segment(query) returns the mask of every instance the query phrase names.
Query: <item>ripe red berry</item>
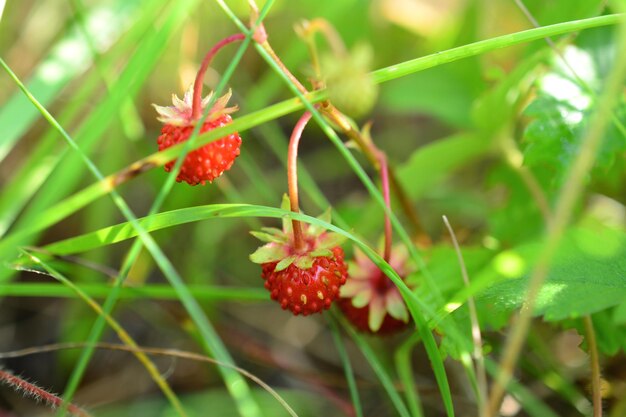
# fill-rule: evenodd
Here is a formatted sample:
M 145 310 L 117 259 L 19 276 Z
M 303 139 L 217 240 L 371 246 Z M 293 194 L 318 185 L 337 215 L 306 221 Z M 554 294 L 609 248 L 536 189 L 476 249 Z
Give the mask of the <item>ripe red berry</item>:
M 339 295 L 339 288 L 346 282 L 347 274 L 347 268 L 345 263 L 343 250 L 338 246 L 332 249 L 332 256 L 328 257 L 322 256 L 314 258 L 313 263 L 310 268 L 300 268 L 293 263 L 283 270 L 276 271 L 277 262 L 262 264 L 262 277 L 265 281 L 265 286 L 270 292 L 272 299 L 280 303 L 283 309 L 288 309 L 296 315 L 301 314 L 305 316 L 329 308 L 331 304 Z
M 239 134 L 235 132 L 188 153 L 177 177 L 178 182 L 185 181 L 191 185 L 203 184 L 211 182 L 225 171 L 229 169 L 240 152 L 241 139 Z M 158 120 L 165 123 L 157 140 L 158 147 L 160 151 L 187 140 L 191 135 L 197 121 L 192 118 L 192 89 L 190 88 L 185 94 L 182 100 L 173 94 L 173 106 L 160 106 L 154 105 L 160 116 Z M 202 133 L 231 123 L 233 118 L 228 114 L 237 111 L 236 107 L 225 107 L 232 93 L 228 93 L 217 100 L 211 109 L 200 131 Z M 175 160 L 169 162 L 165 165 L 165 169 L 168 173 L 175 164 Z M 212 94 L 202 100 L 202 112 L 210 99 Z
M 395 285 L 370 259 L 357 249 L 355 253 L 355 262 L 350 264 L 350 277 L 345 286 L 341 288 L 339 306 L 346 317 L 359 331 L 382 335 L 393 333 L 405 329 L 409 322 L 409 314 L 401 294 Z M 409 273 L 406 264 L 407 259 L 401 248 L 394 248 L 391 254 L 390 263 L 396 272 L 404 279 Z
M 339 245 L 344 237 L 313 225 L 302 224 L 304 249 L 296 250 L 291 220 L 283 218 L 283 230 L 272 228 L 265 228 L 260 232 L 251 232 L 254 236 L 267 243 L 255 251 L 249 258 L 262 266 L 262 276 L 272 299 L 280 303 L 281 307 L 289 310 L 295 315 L 308 315 L 328 309 L 334 300 L 338 298 L 341 286 L 345 284 L 348 274 L 347 266 L 344 260 L 344 253 Z M 288 208 L 289 204 L 288 198 L 283 206 Z

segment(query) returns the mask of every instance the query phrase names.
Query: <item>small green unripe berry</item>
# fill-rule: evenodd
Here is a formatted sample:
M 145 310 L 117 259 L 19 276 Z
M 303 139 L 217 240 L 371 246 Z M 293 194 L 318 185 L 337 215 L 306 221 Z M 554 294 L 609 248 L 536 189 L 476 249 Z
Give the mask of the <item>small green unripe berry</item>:
M 346 57 L 324 57 L 322 64 L 330 102 L 340 110 L 351 117 L 358 118 L 370 112 L 376 101 L 378 94 L 378 85 L 374 81 L 370 73 L 372 57 L 372 51 L 370 46 L 366 44 L 358 44 Z

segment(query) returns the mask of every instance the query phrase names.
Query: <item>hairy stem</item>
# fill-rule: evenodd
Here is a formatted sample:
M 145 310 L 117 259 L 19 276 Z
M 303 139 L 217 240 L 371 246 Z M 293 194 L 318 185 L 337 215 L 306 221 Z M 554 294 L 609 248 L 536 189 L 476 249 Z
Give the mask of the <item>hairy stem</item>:
M 237 41 L 243 41 L 247 37 L 241 33 L 237 33 L 221 40 L 213 46 L 205 56 L 200 68 L 197 73 L 194 84 L 192 108 L 192 119 L 197 120 L 201 118 L 202 114 L 202 107 L 201 103 L 202 99 L 202 89 L 204 76 L 213 58 L 224 46 Z
M 291 135 L 288 150 L 288 187 L 291 212 L 299 213 L 298 189 L 297 178 L 297 165 L 298 147 L 302 133 L 306 125 L 311 118 L 311 113 L 307 111 L 302 116 L 297 122 Z M 294 245 L 297 252 L 304 250 L 305 244 L 302 234 L 302 229 L 301 224 L 297 219 L 292 220 L 294 239 Z
M 54 408 L 59 408 L 64 404 L 64 400 L 58 396 L 23 379 L 5 370 L 0 369 L 0 383 L 4 383 L 18 391 L 22 392 L 24 396 L 30 397 L 38 401 L 41 401 Z M 66 406 L 69 412 L 76 416 L 83 417 L 88 417 L 91 415 L 74 404 L 67 404 Z

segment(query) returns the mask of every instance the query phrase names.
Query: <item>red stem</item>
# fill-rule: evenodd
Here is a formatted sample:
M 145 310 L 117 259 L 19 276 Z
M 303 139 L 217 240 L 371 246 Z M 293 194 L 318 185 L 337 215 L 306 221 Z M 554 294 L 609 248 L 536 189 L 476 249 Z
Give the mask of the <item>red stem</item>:
M 288 150 L 288 187 L 291 212 L 299 213 L 297 174 L 297 158 L 299 142 L 303 131 L 306 125 L 311 118 L 311 113 L 307 111 L 301 117 L 296 124 L 291 135 Z M 300 222 L 293 218 L 292 222 L 294 237 L 294 244 L 296 252 L 302 252 L 305 248 L 305 243 L 302 234 L 302 230 Z
M 377 156 L 380 166 L 381 183 L 384 201 L 388 210 L 391 210 L 390 197 L 390 191 L 388 169 L 387 160 L 385 154 L 381 151 L 377 152 Z M 392 242 L 392 227 L 389 215 L 385 210 L 384 219 L 384 230 L 385 236 L 384 249 L 384 253 L 383 257 L 386 262 L 389 262 L 391 254 Z
M 198 120 L 202 115 L 202 105 L 201 107 L 203 81 L 205 73 L 208 68 L 210 63 L 219 50 L 225 46 L 231 43 L 244 40 L 246 36 L 242 33 L 238 33 L 223 39 L 213 46 L 206 55 L 203 61 L 195 79 L 192 107 L 192 120 Z
M 0 381 L 5 383 L 19 391 L 23 392 L 25 396 L 30 396 L 36 400 L 44 402 L 55 408 L 61 407 L 64 403 L 63 399 L 54 394 L 47 391 L 7 371 L 0 369 Z M 77 416 L 87 417 L 90 415 L 71 403 L 66 405 L 69 412 Z

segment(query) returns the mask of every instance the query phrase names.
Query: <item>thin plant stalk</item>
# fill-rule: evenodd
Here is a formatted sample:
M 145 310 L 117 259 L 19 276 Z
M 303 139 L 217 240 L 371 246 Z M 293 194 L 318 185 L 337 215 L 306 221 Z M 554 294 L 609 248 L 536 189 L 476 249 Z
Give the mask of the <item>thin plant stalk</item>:
M 471 323 L 471 330 L 474 347 L 475 372 L 477 375 L 478 388 L 477 397 L 479 416 L 486 416 L 486 406 L 485 402 L 488 394 L 487 385 L 487 380 L 482 347 L 483 346 L 479 320 L 476 307 L 475 302 L 473 297 L 469 297 L 467 302 L 469 310 L 469 315 Z M 453 229 L 450 224 L 445 214 L 443 218 L 444 223 L 451 237 L 461 271 L 464 284 L 467 288 L 470 286 L 467 270 L 459 244 Z
M 0 383 L 5 384 L 22 393 L 24 396 L 32 398 L 39 402 L 43 402 L 53 408 L 57 408 L 65 406 L 70 413 L 79 417 L 90 417 L 90 414 L 73 404 L 65 402 L 62 398 L 38 386 L 23 379 L 4 369 L 0 368 Z
M 166 356 L 207 363 L 229 368 L 241 374 L 257 384 L 275 398 L 285 409 L 292 417 L 298 417 L 297 413 L 288 404 L 271 386 L 252 373 L 238 366 L 232 364 L 221 362 L 213 358 L 196 353 L 177 349 L 136 346 L 137 347 L 104 342 L 100 342 L 92 344 L 81 342 L 67 342 L 44 345 L 7 352 L 0 352 L 0 358 L 14 358 L 43 353 L 52 352 L 65 349 L 83 349 L 87 347 L 94 349 L 103 349 L 133 353 L 133 354 L 142 353 L 155 356 Z
M 198 71 L 194 82 L 192 108 L 192 119 L 195 120 L 200 119 L 202 115 L 202 91 L 204 76 L 214 56 L 225 46 L 234 42 L 246 40 L 246 35 L 240 33 L 236 33 L 221 40 L 212 47 L 205 56 Z
M 585 336 L 587 340 L 591 367 L 592 405 L 593 403 L 593 417 L 602 417 L 603 412 L 602 407 L 602 384 L 598 350 L 596 337 L 592 318 L 587 314 L 583 319 L 585 330 Z
M 297 122 L 292 132 L 289 143 L 288 152 L 288 186 L 290 206 L 292 212 L 299 213 L 298 187 L 297 178 L 297 165 L 298 147 L 302 133 L 308 122 L 311 118 L 311 112 L 305 112 Z M 293 232 L 294 238 L 294 246 L 297 252 L 302 252 L 305 248 L 305 244 L 301 224 L 298 220 L 292 219 Z

